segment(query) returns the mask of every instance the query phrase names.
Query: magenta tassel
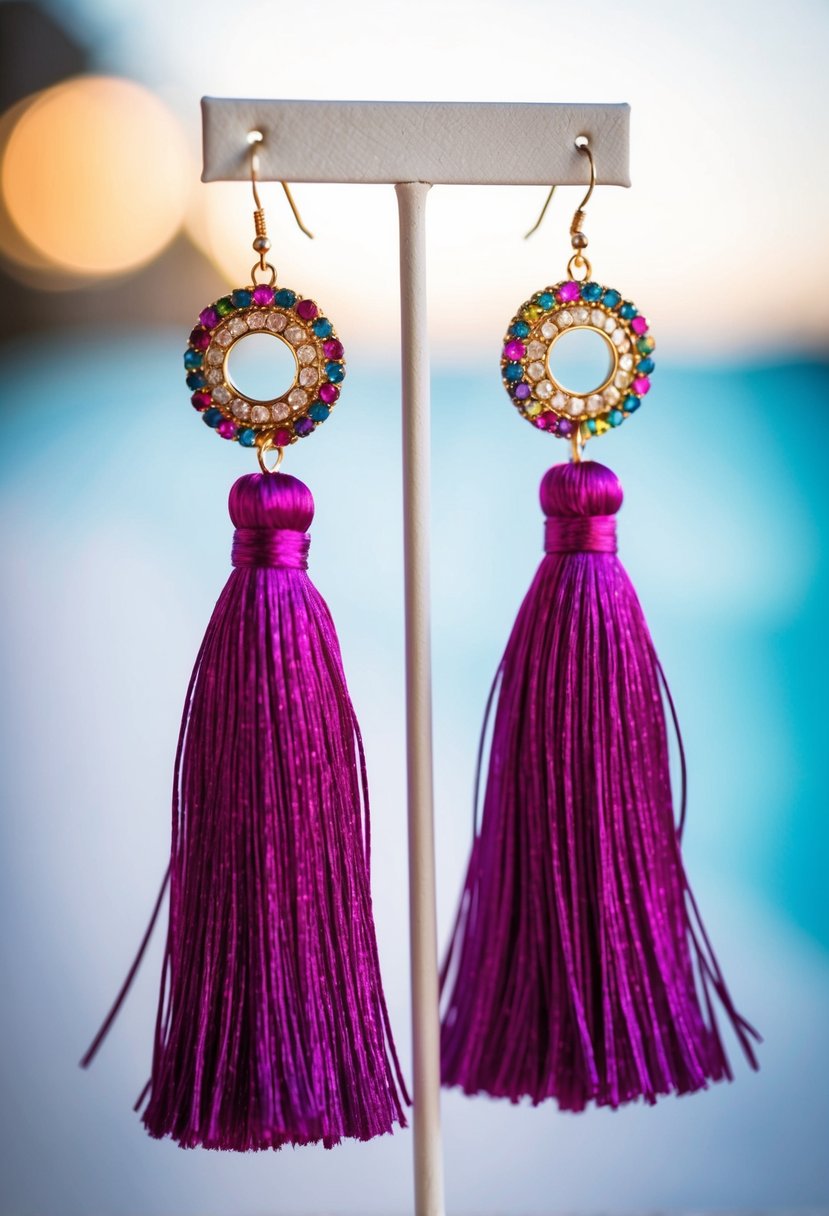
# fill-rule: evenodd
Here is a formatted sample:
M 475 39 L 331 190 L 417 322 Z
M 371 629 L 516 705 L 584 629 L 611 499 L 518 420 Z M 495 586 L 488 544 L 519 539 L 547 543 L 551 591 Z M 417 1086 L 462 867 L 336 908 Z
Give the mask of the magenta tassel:
M 547 517 L 545 555 L 521 607 L 489 698 L 497 701 L 483 809 L 443 975 L 442 1073 L 445 1085 L 536 1103 L 554 1097 L 562 1109 L 581 1111 L 589 1102 L 615 1107 L 642 1096 L 650 1104 L 661 1094 L 693 1092 L 732 1075 L 713 1012 L 716 993 L 752 1067 L 757 1067 L 749 1037 L 757 1034 L 735 1010 L 697 911 L 679 852 L 685 793 L 678 829 L 674 822 L 661 669 L 637 596 L 616 554 L 615 517 L 623 495 L 617 476 L 598 463 L 553 466 L 541 482 L 541 506 Z
M 291 476 L 258 474 L 239 478 L 230 493 L 234 568 L 210 620 L 187 694 L 175 766 L 170 879 L 170 916 L 148 1103 L 142 1120 L 153 1137 L 169 1136 L 184 1147 L 250 1150 L 321 1141 L 329 1148 L 345 1136 L 365 1140 L 406 1124 L 401 1101 L 407 1100 L 394 1048 L 381 983 L 369 887 L 369 807 L 363 750 L 329 610 L 305 572 L 314 502 L 306 485 Z

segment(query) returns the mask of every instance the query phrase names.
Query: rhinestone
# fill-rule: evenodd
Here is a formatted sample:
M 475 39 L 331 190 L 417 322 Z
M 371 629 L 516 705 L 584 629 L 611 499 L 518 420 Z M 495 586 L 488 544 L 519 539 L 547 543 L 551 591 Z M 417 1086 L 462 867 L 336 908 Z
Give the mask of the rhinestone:
M 613 382 L 616 387 L 623 390 L 628 386 L 632 378 L 631 374 L 627 372 L 618 372 L 614 378 Z
M 599 412 L 603 409 L 604 403 L 601 394 L 592 394 L 587 398 L 586 405 L 586 409 L 589 414 L 595 414 Z
M 262 312 L 251 312 L 247 318 L 249 327 L 253 330 L 261 329 L 264 327 L 266 318 Z
M 303 388 L 294 388 L 288 393 L 287 401 L 293 408 L 297 409 L 306 405 L 309 399 L 308 393 Z
M 212 395 L 214 402 L 218 402 L 220 404 L 227 404 L 231 398 L 231 393 L 225 384 L 220 384 L 212 390 Z
M 218 344 L 221 347 L 226 347 L 230 345 L 233 340 L 233 335 L 227 328 L 223 328 L 214 335 L 214 342 Z
M 248 327 L 246 320 L 239 316 L 235 316 L 230 319 L 227 327 L 229 332 L 234 338 L 238 337 L 247 332 Z
M 604 390 L 603 397 L 606 404 L 610 405 L 614 405 L 621 399 L 621 393 L 617 387 L 611 386 Z
M 621 352 L 625 352 L 630 350 L 630 340 L 625 336 L 623 340 L 618 345 L 618 350 Z
M 553 408 L 560 410 L 566 409 L 568 404 L 568 396 L 559 390 L 554 395 L 551 402 Z
M 547 319 L 541 327 L 541 335 L 548 340 L 554 338 L 558 331 L 556 326 L 553 321 Z
M 596 328 L 603 329 L 604 327 L 606 316 L 602 310 L 598 309 L 593 309 L 591 313 L 591 319 L 592 323 Z
M 277 401 L 272 407 L 271 413 L 274 421 L 280 422 L 286 420 L 290 415 L 290 408 L 286 401 Z
M 605 319 L 603 327 L 606 333 L 611 334 L 617 329 L 617 324 L 616 320 L 613 316 L 609 316 Z
M 546 352 L 546 347 L 541 341 L 532 341 L 527 345 L 526 352 L 528 358 L 532 360 L 543 358 Z
M 232 403 L 232 412 L 236 418 L 243 421 L 247 421 L 250 417 L 251 412 L 251 408 L 248 402 L 237 399 Z
M 271 311 L 266 316 L 265 325 L 271 331 L 277 333 L 283 331 L 287 323 L 287 318 L 281 312 Z
M 616 347 L 620 347 L 622 343 L 626 341 L 625 335 L 623 329 L 616 329 L 610 334 L 611 341 Z
M 554 391 L 552 383 L 547 380 L 541 380 L 536 386 L 535 392 L 537 397 L 543 400 L 545 400 L 551 397 Z
M 318 377 L 317 371 L 311 367 L 304 367 L 300 370 L 299 377 L 299 384 L 305 387 L 309 387 L 317 383 Z
M 315 361 L 316 355 L 316 351 L 314 347 L 310 345 L 304 345 L 299 348 L 297 352 L 297 357 L 300 364 L 309 364 Z
M 306 337 L 306 333 L 304 329 L 296 325 L 290 325 L 285 330 L 285 338 L 291 343 L 296 346 L 303 342 Z
M 545 368 L 543 362 L 539 361 L 534 361 L 527 368 L 527 375 L 533 380 L 541 380 L 545 373 Z
M 576 324 L 586 324 L 588 320 L 589 314 L 588 309 L 580 307 L 573 310 L 573 317 Z
M 627 371 L 632 370 L 634 366 L 634 357 L 629 353 L 621 356 L 619 363 L 620 369 Z
M 573 316 L 571 312 L 566 309 L 557 314 L 556 321 L 559 328 L 564 328 L 571 325 L 573 322 Z
M 224 350 L 220 347 L 212 345 L 207 353 L 207 363 L 214 365 L 218 365 L 223 362 L 225 355 Z
M 214 385 L 222 383 L 223 379 L 223 373 L 222 369 L 213 367 L 208 369 L 205 374 L 205 378 L 208 385 Z
M 270 420 L 270 411 L 268 407 L 263 405 L 256 405 L 252 407 L 250 414 L 251 421 L 255 424 L 260 424 Z
M 575 397 L 570 400 L 568 407 L 569 413 L 574 417 L 578 417 L 583 411 L 583 403 L 581 399 Z

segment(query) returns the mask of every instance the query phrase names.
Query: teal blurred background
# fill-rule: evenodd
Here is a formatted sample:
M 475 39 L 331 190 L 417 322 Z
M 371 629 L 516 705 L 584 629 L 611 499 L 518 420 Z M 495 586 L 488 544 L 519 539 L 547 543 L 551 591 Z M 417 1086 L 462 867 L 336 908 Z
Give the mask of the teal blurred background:
M 762 1030 L 761 1071 L 753 1075 L 733 1047 L 735 1083 L 655 1107 L 572 1115 L 444 1095 L 448 1211 L 459 1214 L 829 1211 L 829 919 L 827 912 L 825 478 L 829 389 L 825 163 L 818 154 L 829 107 L 823 64 L 829 47 L 828 6 L 798 1 L 782 11 L 734 3 L 654 10 L 653 5 L 379 4 L 145 6 L 140 12 L 106 0 L 35 6 L 0 2 L 2 397 L 0 504 L 3 524 L 2 937 L 0 1216 L 236 1216 L 410 1212 L 410 1132 L 367 1145 L 235 1157 L 150 1142 L 130 1108 L 148 1074 L 161 947 L 159 935 L 119 1022 L 89 1075 L 76 1067 L 140 940 L 167 859 L 171 765 L 184 689 L 207 619 L 230 566 L 226 492 L 252 457 L 208 433 L 188 404 L 180 358 L 198 309 L 248 277 L 251 203 L 243 186 L 198 186 L 198 99 L 201 94 L 631 101 L 633 190 L 599 190 L 587 224 L 597 276 L 631 296 L 648 315 L 659 344 L 654 388 L 640 414 L 589 452 L 617 470 L 626 489 L 619 550 L 639 592 L 679 710 L 692 775 L 684 855 L 736 1003 Z M 497 365 L 500 336 L 518 303 L 563 272 L 574 191 L 562 191 L 535 242 L 521 243 L 544 191 L 435 189 L 430 200 L 430 304 L 433 328 L 433 589 L 438 891 L 441 939 L 445 941 L 469 850 L 474 752 L 489 681 L 542 548 L 537 482 L 565 445 L 520 423 L 502 391 Z M 409 1072 L 399 390 L 394 196 L 390 190 L 299 186 L 295 193 L 317 241 L 303 241 L 273 186 L 265 194 L 281 279 L 326 305 L 346 345 L 350 371 L 340 407 L 311 442 L 290 450 L 288 468 L 311 484 L 317 503 L 310 572 L 333 609 L 370 760 L 375 845 L 373 888 L 385 984 L 399 1046 Z M 100 97 L 79 129 L 73 117 L 51 157 L 25 124 L 46 102 L 29 94 L 94 74 L 146 89 L 125 116 L 181 154 L 155 163 L 151 143 L 118 149 L 96 125 Z M 65 151 L 70 168 L 50 194 L 48 174 Z M 74 115 L 72 95 L 61 93 L 54 114 Z

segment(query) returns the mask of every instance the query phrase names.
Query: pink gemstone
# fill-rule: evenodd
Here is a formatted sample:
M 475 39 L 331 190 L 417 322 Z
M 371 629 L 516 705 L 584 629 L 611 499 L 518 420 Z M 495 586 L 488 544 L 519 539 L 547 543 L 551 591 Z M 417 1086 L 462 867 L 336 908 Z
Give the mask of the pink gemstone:
M 539 428 L 546 430 L 548 429 L 555 430 L 558 424 L 558 418 L 556 414 L 550 411 L 547 411 L 537 416 L 533 423 Z
M 291 441 L 291 434 L 289 430 L 285 429 L 281 429 L 274 433 L 272 442 L 275 447 L 285 447 L 289 445 Z
M 192 394 L 191 401 L 193 405 L 197 410 L 202 411 L 210 407 L 212 403 L 212 398 L 210 392 L 201 390 Z
M 526 347 L 521 341 L 514 339 L 507 342 L 504 347 L 504 354 L 507 359 L 512 360 L 520 360 L 526 354 Z
M 316 304 L 311 299 L 303 299 L 296 303 L 295 310 L 298 316 L 305 320 L 311 320 L 317 316 L 319 310 Z
M 333 384 L 326 382 L 321 385 L 319 391 L 319 399 L 326 404 L 331 404 L 336 401 L 339 395 L 339 389 Z
M 197 326 L 191 333 L 189 339 L 190 344 L 198 350 L 205 350 L 209 346 L 210 340 L 210 335 L 209 330 L 201 326 Z
M 212 305 L 202 310 L 199 316 L 199 320 L 201 325 L 208 329 L 214 328 L 218 323 L 220 319 L 219 313 Z
M 220 436 L 225 439 L 231 439 L 235 438 L 237 431 L 237 427 L 232 421 L 225 419 L 216 428 Z
M 323 351 L 326 357 L 330 359 L 338 360 L 342 358 L 344 353 L 344 349 L 342 343 L 334 338 L 323 342 Z
M 631 329 L 638 335 L 642 335 L 647 332 L 648 326 L 646 319 L 642 315 L 638 315 L 631 320 Z
M 252 300 L 255 305 L 260 306 L 265 306 L 270 305 L 273 301 L 274 295 L 274 291 L 273 287 L 265 285 L 259 285 L 252 291 Z
M 632 383 L 633 392 L 639 396 L 644 396 L 650 390 L 650 379 L 646 376 L 637 376 Z
M 559 302 L 566 303 L 571 303 L 580 298 L 580 283 L 571 280 L 562 284 L 556 294 L 556 298 Z

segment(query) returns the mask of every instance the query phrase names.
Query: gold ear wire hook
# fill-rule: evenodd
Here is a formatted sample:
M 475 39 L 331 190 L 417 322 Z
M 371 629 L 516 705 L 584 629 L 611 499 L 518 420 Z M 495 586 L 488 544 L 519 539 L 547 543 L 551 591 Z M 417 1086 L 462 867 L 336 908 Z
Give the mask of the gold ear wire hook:
M 255 205 L 254 217 L 255 233 L 253 248 L 259 255 L 259 261 L 254 266 L 252 273 L 255 283 L 255 273 L 258 269 L 261 273 L 271 272 L 271 283 L 275 282 L 276 274 L 274 267 L 266 261 L 265 255 L 272 246 L 267 234 L 265 215 L 258 190 L 259 174 L 259 159 L 258 146 L 265 141 L 262 131 L 254 130 L 248 133 L 247 140 L 251 150 L 250 161 L 250 171 L 252 191 Z M 313 239 L 313 234 L 304 224 L 287 183 L 282 180 L 281 184 L 298 227 L 309 239 Z
M 581 231 L 581 226 L 584 221 L 584 210 L 591 197 L 596 184 L 595 164 L 587 136 L 577 136 L 575 142 L 577 150 L 587 155 L 590 168 L 590 176 L 588 188 L 574 215 L 570 228 L 571 238 L 582 237 L 580 241 L 572 240 L 573 248 L 582 249 L 587 246 L 587 239 Z M 524 239 L 528 239 L 538 230 L 545 216 L 556 189 L 555 183 L 550 189 L 537 221 L 525 235 Z

